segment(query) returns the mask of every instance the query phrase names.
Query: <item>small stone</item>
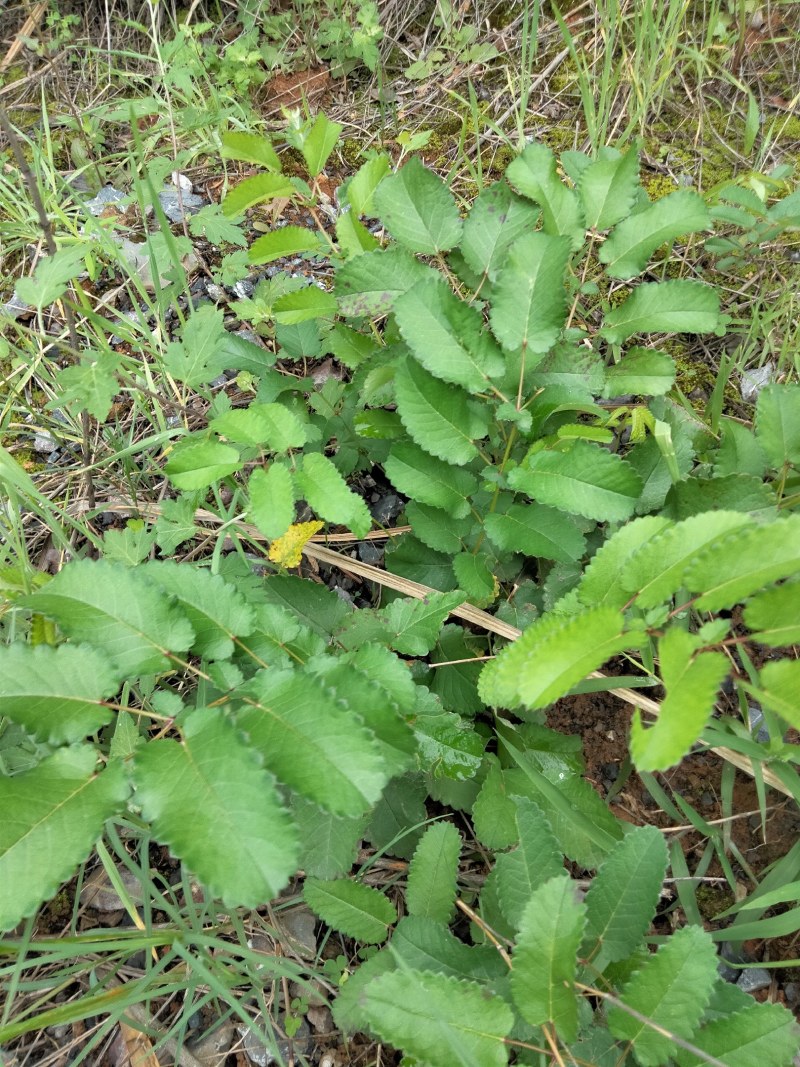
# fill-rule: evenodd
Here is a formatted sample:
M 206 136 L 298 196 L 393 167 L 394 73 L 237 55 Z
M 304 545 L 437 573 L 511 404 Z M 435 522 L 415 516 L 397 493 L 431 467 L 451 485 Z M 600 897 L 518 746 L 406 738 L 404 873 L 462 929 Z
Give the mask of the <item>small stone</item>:
M 370 565 L 378 566 L 383 562 L 384 554 L 384 549 L 380 544 L 370 541 L 365 541 L 358 544 L 357 549 L 358 555 L 361 561 Z
M 206 202 L 202 196 L 189 192 L 180 192 L 174 188 L 166 187 L 157 194 L 165 214 L 170 221 L 176 223 L 183 222 L 185 218 L 200 211 Z
M 187 1048 L 196 1059 L 205 1067 L 219 1067 L 232 1044 L 236 1032 L 232 1024 L 225 1023 L 204 1037 L 187 1043 Z
M 386 493 L 370 510 L 375 521 L 380 525 L 387 525 L 403 510 L 404 504 L 400 497 L 393 493 Z
M 206 289 L 208 296 L 217 303 L 223 302 L 227 299 L 227 295 L 223 287 L 213 283 L 208 283 Z
M 764 718 L 762 708 L 757 704 L 753 703 L 748 706 L 748 713 L 750 730 L 755 736 L 756 741 L 760 743 L 768 743 L 770 739 L 769 731 L 764 724 Z
M 98 217 L 102 215 L 109 206 L 116 204 L 123 200 L 126 194 L 118 190 L 111 185 L 107 185 L 100 189 L 96 196 L 85 203 L 85 208 L 94 216 Z
M 41 431 L 34 436 L 33 448 L 36 452 L 49 455 L 58 447 L 57 440 L 47 431 Z
M 270 1067 L 288 1062 L 299 1053 L 303 1054 L 310 1041 L 311 1035 L 307 1022 L 303 1018 L 290 1041 L 276 1033 L 275 1038 L 275 1051 L 265 1045 L 261 1039 L 249 1029 L 239 1027 L 239 1032 L 242 1038 L 242 1048 L 249 1061 L 259 1067 Z M 282 1016 L 279 1020 L 279 1025 L 283 1030 L 286 1019 Z M 264 1020 L 258 1019 L 263 1024 Z
M 787 982 L 784 987 L 784 992 L 787 1003 L 794 1008 L 800 1000 L 800 983 L 794 982 Z
M 124 905 L 119 895 L 113 887 L 104 870 L 100 869 L 89 878 L 81 889 L 80 902 L 81 906 L 89 906 L 100 912 L 113 912 L 119 910 L 124 910 Z M 124 867 L 117 872 L 129 898 L 135 905 L 143 902 L 141 881 Z
M 751 994 L 762 989 L 769 987 L 772 981 L 772 977 L 769 971 L 763 968 L 749 968 L 741 972 L 737 983 L 738 987 L 744 991 Z
M 750 962 L 750 958 L 742 949 L 740 944 L 725 941 L 720 947 L 719 953 L 720 959 L 718 966 L 718 972 L 724 981 L 735 984 L 742 973 L 741 969 L 729 966 L 732 963 L 745 963 Z
M 334 1030 L 334 1024 L 331 1010 L 326 1006 L 309 1006 L 306 1013 L 306 1017 L 313 1031 L 318 1034 L 329 1033 Z
M 9 301 L 2 308 L 3 315 L 14 320 L 16 320 L 32 313 L 35 309 L 20 299 L 14 291 Z
M 253 283 L 248 279 L 243 279 L 235 283 L 233 287 L 233 292 L 236 297 L 240 299 L 248 298 L 252 295 L 254 288 Z
M 746 402 L 754 401 L 762 389 L 773 381 L 775 372 L 775 366 L 771 361 L 767 361 L 761 367 L 742 372 L 740 389 L 742 397 Z
M 288 938 L 292 947 L 302 958 L 313 959 L 317 953 L 317 942 L 315 932 L 317 919 L 312 912 L 304 906 L 299 906 L 280 912 L 280 925 L 284 933 Z

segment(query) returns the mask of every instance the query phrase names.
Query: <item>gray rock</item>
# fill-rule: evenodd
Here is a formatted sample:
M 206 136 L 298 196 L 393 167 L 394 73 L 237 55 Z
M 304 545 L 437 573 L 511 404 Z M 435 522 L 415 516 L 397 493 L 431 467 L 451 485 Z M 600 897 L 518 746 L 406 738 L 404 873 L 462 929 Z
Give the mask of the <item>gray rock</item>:
M 762 389 L 773 381 L 775 374 L 775 366 L 771 361 L 767 361 L 761 367 L 742 372 L 740 389 L 743 400 L 750 402 L 755 400 Z
M 33 449 L 38 453 L 49 455 L 53 453 L 58 448 L 58 442 L 48 431 L 44 430 L 37 433 L 34 438 Z
M 218 303 L 223 302 L 228 298 L 224 288 L 214 283 L 208 283 L 206 287 L 206 291 L 209 297 L 214 301 Z
M 359 542 L 357 549 L 358 555 L 362 562 L 375 566 L 379 565 L 383 562 L 384 552 L 383 546 L 373 541 Z
M 201 1038 L 188 1042 L 187 1047 L 191 1054 L 205 1067 L 219 1067 L 232 1044 L 235 1034 L 235 1027 L 230 1023 L 224 1023 L 211 1033 Z
M 719 950 L 720 962 L 718 966 L 718 972 L 723 980 L 733 984 L 737 983 L 739 976 L 743 973 L 741 969 L 729 966 L 730 962 L 740 964 L 750 962 L 750 957 L 742 950 L 741 945 L 734 942 L 723 942 Z
M 796 982 L 787 982 L 784 987 L 784 992 L 788 1005 L 795 1008 L 800 1000 L 800 983 Z
M 754 734 L 756 742 L 763 743 L 768 743 L 770 739 L 769 731 L 764 724 L 764 716 L 761 708 L 758 704 L 754 703 L 748 706 L 748 712 L 750 731 Z
M 309 1050 L 311 1035 L 307 1022 L 303 1019 L 292 1039 L 289 1040 L 275 1033 L 275 1052 L 261 1041 L 259 1037 L 250 1030 L 240 1027 L 239 1032 L 242 1037 L 242 1048 L 249 1061 L 259 1067 L 270 1067 L 287 1063 L 293 1055 L 304 1054 Z M 278 1023 L 283 1030 L 285 1020 L 282 1015 Z
M 100 869 L 89 878 L 81 889 L 80 898 L 80 905 L 91 907 L 101 912 L 111 912 L 124 909 L 124 905 L 118 894 L 107 877 L 104 870 Z M 141 904 L 143 900 L 141 883 L 139 879 L 126 869 L 122 868 L 117 873 L 129 897 L 134 904 Z
M 2 308 L 2 312 L 5 317 L 15 320 L 32 313 L 35 309 L 20 299 L 14 291 L 9 301 L 4 304 Z
M 389 523 L 402 511 L 404 504 L 400 497 L 393 493 L 387 493 L 372 506 L 370 510 L 375 521 L 381 525 L 385 525 Z
M 741 972 L 737 983 L 738 987 L 744 991 L 751 994 L 759 990 L 769 987 L 772 981 L 772 977 L 769 971 L 763 968 L 749 968 Z
M 165 214 L 170 221 L 179 223 L 189 216 L 197 213 L 208 202 L 201 196 L 191 192 L 183 192 L 171 186 L 167 186 L 158 193 L 158 197 Z
M 110 205 L 116 204 L 123 200 L 126 194 L 118 190 L 111 185 L 107 185 L 100 189 L 96 196 L 85 203 L 85 208 L 94 216 L 101 216 L 106 208 Z
M 302 905 L 280 912 L 280 926 L 283 933 L 287 937 L 292 949 L 304 959 L 313 959 L 317 953 L 317 942 L 315 934 L 316 917 L 307 907 Z
M 254 283 L 248 279 L 243 279 L 235 283 L 233 287 L 233 293 L 237 298 L 242 299 L 250 297 L 254 290 Z

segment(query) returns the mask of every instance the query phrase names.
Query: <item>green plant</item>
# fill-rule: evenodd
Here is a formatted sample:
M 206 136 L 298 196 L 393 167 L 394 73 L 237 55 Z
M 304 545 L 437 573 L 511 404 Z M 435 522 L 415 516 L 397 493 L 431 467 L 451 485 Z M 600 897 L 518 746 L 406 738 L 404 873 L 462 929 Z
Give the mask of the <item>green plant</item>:
M 232 340 L 213 306 L 196 309 L 160 354 L 162 373 L 209 403 L 206 428 L 173 428 L 162 468 L 178 496 L 141 510 L 145 521 L 94 539 L 103 560 L 80 559 L 35 584 L 21 551 L 2 572 L 7 645 L 0 650 L 0 711 L 16 728 L 0 738 L 0 802 L 9 816 L 0 829 L 1 926 L 9 928 L 33 912 L 87 855 L 108 821 L 123 819 L 133 838 L 161 840 L 207 887 L 207 908 L 257 907 L 278 895 L 301 866 L 307 902 L 330 927 L 366 945 L 389 943 L 342 984 L 335 1011 L 343 1030 L 366 1027 L 426 1063 L 535 1063 L 541 1050 L 598 1063 L 735 1063 L 736 1050 L 778 1067 L 797 1043 L 788 1012 L 756 1005 L 717 981 L 711 936 L 689 926 L 648 955 L 646 941 L 667 862 L 660 832 L 621 824 L 585 780 L 575 745 L 543 726 L 543 710 L 568 694 L 624 684 L 596 673 L 614 656 L 626 656 L 628 699 L 658 717 L 651 727 L 633 718 L 631 756 L 645 774 L 675 765 L 699 739 L 742 761 L 797 798 L 796 749 L 780 740 L 784 723 L 797 726 L 798 662 L 788 657 L 753 666 L 751 648 L 784 648 L 798 641 L 800 385 L 773 385 L 759 395 L 754 431 L 725 418 L 716 437 L 669 396 L 676 367 L 650 336 L 723 330 L 716 290 L 693 280 L 641 281 L 657 248 L 713 225 L 705 200 L 686 189 L 650 204 L 639 183 L 637 152 L 565 153 L 561 179 L 552 152 L 532 143 L 463 215 L 444 183 L 413 157 L 394 174 L 383 154 L 368 160 L 346 185 L 334 234 L 287 226 L 264 234 L 248 251 L 253 264 L 300 254 L 334 261 L 335 289 L 277 276 L 244 307 L 290 358 L 330 355 L 349 373 L 318 388 L 279 373 L 265 349 Z M 243 132 L 223 136 L 225 154 L 265 168 L 230 191 L 221 207 L 229 220 L 274 197 L 297 197 L 309 205 L 341 129 L 321 115 L 286 132 L 306 163 L 310 183 L 286 177 L 271 142 Z M 384 574 L 312 542 L 326 522 L 361 540 L 374 531 L 358 479 L 378 467 L 403 497 L 410 533 L 390 540 Z M 288 574 L 304 553 L 348 568 L 406 596 L 357 610 L 324 587 Z M 468 814 L 492 870 L 480 891 L 456 884 L 461 837 L 446 821 L 424 831 L 428 795 Z M 390 899 L 351 871 L 360 840 L 410 860 L 403 921 Z M 762 703 L 773 740 L 762 746 L 736 717 L 712 718 L 717 690 L 726 678 Z M 65 292 L 79 255 L 60 252 L 42 264 L 26 293 L 40 308 Z M 1 450 L 0 473 L 13 512 L 46 507 L 34 482 Z M 255 400 L 239 409 L 209 384 L 231 365 L 251 375 Z M 219 531 L 206 567 L 163 560 L 200 529 Z M 106 417 L 121 372 L 94 361 L 98 421 Z M 247 552 L 266 540 L 273 573 L 255 580 Z M 472 945 L 450 932 L 455 901 L 473 925 Z M 579 870 L 598 872 L 581 903 L 563 857 Z M 2 1041 L 40 1025 L 33 1012 L 0 1028 Z M 392 237 L 385 248 L 360 219 L 377 216 Z M 630 690 L 657 682 L 665 689 L 661 706 Z M 318 518 L 297 523 L 298 499 Z

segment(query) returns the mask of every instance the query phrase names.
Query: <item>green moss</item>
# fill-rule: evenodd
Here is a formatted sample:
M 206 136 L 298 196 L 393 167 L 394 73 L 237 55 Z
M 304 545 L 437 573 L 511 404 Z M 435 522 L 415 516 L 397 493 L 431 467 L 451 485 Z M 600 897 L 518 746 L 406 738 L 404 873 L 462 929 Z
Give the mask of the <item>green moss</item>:
M 667 175 L 658 174 L 649 179 L 646 179 L 643 184 L 650 200 L 655 201 L 675 191 L 678 187 L 675 181 Z
M 734 896 L 728 887 L 716 884 L 702 883 L 696 888 L 695 897 L 700 913 L 704 920 L 709 921 L 736 902 Z

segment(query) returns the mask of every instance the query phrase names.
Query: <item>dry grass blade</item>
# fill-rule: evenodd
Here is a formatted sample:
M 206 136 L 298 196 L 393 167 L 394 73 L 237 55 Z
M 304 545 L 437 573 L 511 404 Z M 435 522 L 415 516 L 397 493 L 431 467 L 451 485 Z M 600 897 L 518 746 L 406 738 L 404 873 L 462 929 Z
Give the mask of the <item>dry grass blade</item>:
M 437 590 L 335 552 L 313 538 L 303 548 L 303 554 L 309 558 L 324 563 L 414 598 L 423 599 Z M 508 640 L 517 640 L 522 631 L 465 602 L 450 613 L 454 616 Z M 653 717 L 658 717 L 660 710 L 659 703 L 628 688 L 609 688 L 610 693 Z M 756 777 L 756 769 L 751 759 L 726 747 L 720 746 L 711 749 L 720 757 L 751 776 Z M 759 772 L 766 784 L 791 798 L 793 793 L 767 766 L 759 765 Z M 107 510 L 138 511 L 143 517 L 154 521 L 161 511 L 157 504 L 148 504 L 137 507 L 132 504 L 115 506 Z M 211 512 L 201 509 L 194 514 L 197 522 L 217 526 L 223 521 Z M 256 527 L 245 523 L 237 523 L 237 527 L 254 540 L 267 541 Z M 602 671 L 594 671 L 589 678 L 609 678 Z M 379 536 L 394 536 L 403 530 L 380 532 Z

